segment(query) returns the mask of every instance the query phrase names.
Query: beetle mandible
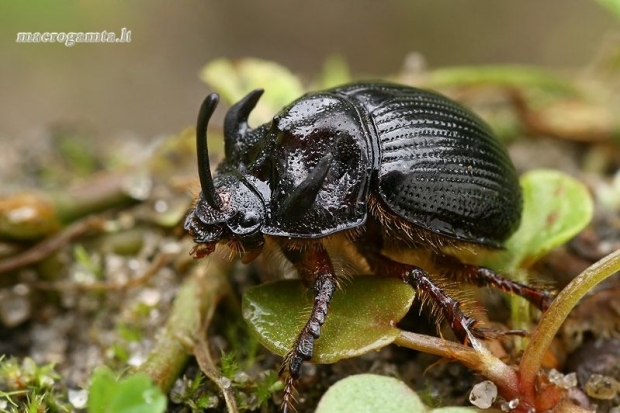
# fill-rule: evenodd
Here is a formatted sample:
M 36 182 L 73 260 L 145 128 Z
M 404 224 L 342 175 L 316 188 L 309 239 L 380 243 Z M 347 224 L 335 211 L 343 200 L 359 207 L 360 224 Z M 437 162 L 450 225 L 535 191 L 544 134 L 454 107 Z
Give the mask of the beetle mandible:
M 225 157 L 212 178 L 208 157 L 207 124 L 219 100 L 217 93 L 208 95 L 199 112 L 196 134 L 201 192 L 184 225 L 197 245 L 191 250 L 195 259 L 210 254 L 218 242 L 244 254 L 244 262 L 250 261 L 261 253 L 266 243 L 279 249 L 292 264 L 307 287 L 314 291 L 314 303 L 310 316 L 283 362 L 280 372 L 285 378 L 283 402 L 285 410 L 292 404 L 294 383 L 299 377 L 302 363 L 312 357 L 314 342 L 318 338 L 339 279 L 326 246 L 327 239 L 338 236 L 352 246 L 373 273 L 401 278 L 435 303 L 460 341 L 467 342 L 473 337 L 488 338 L 494 335 L 493 331 L 475 326 L 475 320 L 462 312 L 459 302 L 447 295 L 421 267 L 389 259 L 389 252 L 409 249 L 425 251 L 448 269 L 449 275 L 460 281 L 482 286 L 491 286 L 523 296 L 540 309 L 547 309 L 551 299 L 547 292 L 505 279 L 486 268 L 463 264 L 442 252 L 445 246 L 477 246 L 497 249 L 519 226 L 522 208 L 522 197 L 515 169 L 506 151 L 483 121 L 463 106 L 437 93 L 396 84 L 375 82 L 350 84 L 305 95 L 288 105 L 268 123 L 251 130 L 246 120 L 264 91 L 256 89 L 229 109 L 224 120 Z

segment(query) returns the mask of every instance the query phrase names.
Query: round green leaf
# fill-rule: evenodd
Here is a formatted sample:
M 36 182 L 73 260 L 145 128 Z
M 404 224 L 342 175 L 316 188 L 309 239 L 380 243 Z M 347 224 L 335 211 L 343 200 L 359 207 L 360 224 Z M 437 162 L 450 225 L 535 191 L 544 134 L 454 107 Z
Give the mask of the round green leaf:
M 337 382 L 327 391 L 320 401 L 316 413 L 346 413 L 350 412 L 361 413 L 388 412 L 397 413 L 426 412 L 427 408 L 415 392 L 402 382 L 394 378 L 370 374 L 361 374 L 348 377 Z
M 414 290 L 400 280 L 375 277 L 355 277 L 350 281 L 343 282 L 342 289 L 335 292 L 324 326 L 321 330 L 321 337 L 316 341 L 314 355 L 311 361 L 315 363 L 332 363 L 344 358 L 354 357 L 383 347 L 394 341 L 400 332 L 394 326 L 408 311 L 414 296 Z M 253 332 L 264 346 L 274 353 L 283 356 L 292 348 L 295 340 L 307 320 L 312 304 L 312 294 L 297 280 L 282 280 L 251 288 L 243 296 L 243 316 Z
M 162 412 L 166 409 L 167 402 L 166 398 L 158 387 L 154 385 L 151 379 L 144 374 L 137 373 L 130 376 L 119 382 L 114 397 L 110 400 L 109 411 L 119 413 L 149 413 Z
M 89 390 L 88 407 L 89 413 L 155 413 L 162 412 L 166 409 L 167 402 L 166 398 L 160 389 L 154 385 L 149 376 L 139 373 L 134 374 L 118 381 L 110 370 L 106 367 L 101 367 L 94 372 L 91 385 Z
M 520 182 L 523 190 L 524 208 L 520 227 L 505 244 L 506 249 L 486 259 L 484 264 L 498 270 L 510 272 L 520 268 L 526 268 L 553 249 L 565 243 L 585 228 L 592 219 L 593 211 L 593 202 L 589 192 L 585 185 L 573 178 L 561 172 L 552 170 L 536 170 L 526 173 L 521 177 Z

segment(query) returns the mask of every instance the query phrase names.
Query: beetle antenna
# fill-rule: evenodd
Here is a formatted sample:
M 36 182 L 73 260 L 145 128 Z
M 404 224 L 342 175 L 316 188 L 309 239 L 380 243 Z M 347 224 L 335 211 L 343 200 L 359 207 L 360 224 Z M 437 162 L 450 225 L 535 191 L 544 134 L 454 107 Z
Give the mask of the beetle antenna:
M 207 140 L 207 131 L 208 123 L 219 101 L 219 94 L 213 93 L 207 96 L 203 102 L 200 109 L 197 122 L 196 133 L 197 156 L 199 177 L 202 190 L 203 196 L 207 202 L 213 209 L 221 209 L 221 202 L 219 197 L 216 193 L 210 168 Z
M 257 89 L 247 94 L 247 95 L 241 100 L 230 107 L 225 117 L 224 124 L 225 148 L 226 157 L 232 157 L 236 142 L 243 139 L 244 135 L 249 131 L 249 127 L 247 121 L 252 110 L 253 110 L 264 91 L 263 89 Z
M 304 181 L 299 184 L 284 201 L 281 205 L 278 214 L 279 218 L 297 216 L 295 212 L 308 210 L 314 202 L 321 188 L 333 161 L 333 156 L 330 152 L 322 158 L 317 165 L 307 177 Z

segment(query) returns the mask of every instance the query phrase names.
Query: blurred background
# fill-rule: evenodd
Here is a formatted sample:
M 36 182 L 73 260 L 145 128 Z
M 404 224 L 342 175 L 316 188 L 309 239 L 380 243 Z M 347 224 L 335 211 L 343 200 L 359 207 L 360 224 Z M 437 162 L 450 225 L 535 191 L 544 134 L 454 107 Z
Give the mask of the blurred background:
M 348 62 L 353 73 L 383 76 L 401 70 L 407 56 L 414 52 L 421 56 L 428 67 L 498 63 L 524 64 L 581 71 L 595 58 L 607 36 L 618 28 L 613 16 L 594 0 L 479 0 L 475 1 L 429 0 L 421 1 L 319 0 L 311 2 L 187 0 L 183 2 L 135 0 L 131 2 L 78 0 L 59 2 L 29 1 L 3 2 L 0 17 L 0 108 L 0 142 L 27 148 L 45 142 L 48 131 L 56 125 L 77 124 L 96 142 L 110 142 L 131 138 L 148 139 L 164 134 L 172 134 L 193 123 L 198 105 L 209 89 L 197 76 L 201 67 L 214 58 L 258 57 L 280 63 L 306 78 L 318 72 L 328 57 L 338 54 Z M 15 42 L 17 32 L 120 31 L 124 27 L 132 31 L 131 44 L 76 44 L 71 48 L 59 43 L 24 44 Z
M 191 238 L 183 235 L 182 224 L 198 188 L 193 127 L 201 100 L 211 91 L 219 90 L 225 103 L 238 100 L 251 86 L 268 88 L 253 114 L 267 119 L 307 88 L 352 78 L 395 78 L 404 83 L 434 88 L 466 104 L 486 119 L 508 147 L 518 173 L 541 168 L 560 170 L 586 184 L 577 195 L 540 185 L 542 196 L 533 203 L 545 230 L 531 232 L 560 244 L 566 239 L 549 235 L 551 226 L 568 238 L 585 226 L 590 192 L 595 200 L 596 216 L 592 224 L 569 244 L 537 263 L 528 256 L 518 273 L 560 288 L 588 266 L 620 247 L 620 0 L 339 0 L 290 1 L 190 0 L 179 2 L 156 0 L 23 0 L 0 2 L 0 338 L 0 384 L 3 388 L 3 354 L 31 358 L 37 363 L 55 363 L 62 379 L 53 378 L 53 398 L 65 401 L 65 391 L 87 385 L 93 367 L 105 364 L 120 372 L 141 364 L 151 352 L 180 283 L 200 279 L 202 264 L 190 265 Z M 558 344 L 557 370 L 578 371 L 582 385 L 593 372 L 618 377 L 618 339 L 599 346 L 598 336 L 608 338 L 618 330 L 618 278 L 588 299 L 565 329 L 566 343 Z M 397 364 L 416 387 L 444 403 L 452 394 L 457 405 L 465 402 L 474 377 L 422 355 L 403 368 L 401 356 L 388 350 L 395 357 L 359 358 L 355 367 L 321 367 L 314 376 L 335 378 L 350 371 L 392 372 Z M 232 354 L 243 354 L 257 378 L 232 383 L 248 402 L 256 403 L 256 387 L 276 389 L 266 381 L 277 364 L 244 332 L 240 314 L 227 311 L 213 318 L 214 343 Z M 120 32 L 131 30 L 131 42 L 106 44 L 16 43 L 19 32 Z M 219 288 L 241 291 L 270 274 L 269 257 L 261 265 L 237 272 Z M 209 153 L 213 166 L 223 155 L 221 105 L 214 117 L 209 134 Z M 507 321 L 508 310 L 498 295 L 487 300 L 492 321 Z M 27 400 L 38 400 L 34 393 L 23 394 L 29 380 L 10 378 L 26 407 L 18 411 L 40 411 Z M 322 390 L 303 391 L 307 411 L 312 411 Z M 571 363 L 566 349 L 575 348 L 572 337 L 589 339 Z M 221 278 L 233 270 L 215 270 L 209 276 Z M 217 403 L 219 390 L 203 393 Z M 204 394 L 200 392 L 183 402 L 188 406 Z M 193 337 L 187 334 L 170 329 L 174 337 Z M 426 332 L 437 331 L 434 318 Z M 188 377 L 200 377 L 192 365 Z M 570 223 L 575 232 L 566 231 L 563 222 Z M 193 311 L 182 311 L 189 318 L 197 317 Z

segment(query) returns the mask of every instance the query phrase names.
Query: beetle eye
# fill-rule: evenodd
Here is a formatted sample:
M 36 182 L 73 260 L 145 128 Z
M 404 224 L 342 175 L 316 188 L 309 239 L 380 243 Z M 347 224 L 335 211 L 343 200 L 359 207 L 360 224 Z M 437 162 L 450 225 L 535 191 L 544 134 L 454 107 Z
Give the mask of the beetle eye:
M 245 211 L 236 215 L 229 223 L 229 229 L 235 234 L 239 236 L 243 236 L 251 234 L 256 232 L 259 228 L 261 224 L 261 217 L 259 213 L 255 211 Z
M 248 211 L 240 217 L 239 224 L 242 227 L 247 229 L 251 229 L 257 226 L 260 222 L 260 218 L 258 214 L 256 212 L 252 211 Z

